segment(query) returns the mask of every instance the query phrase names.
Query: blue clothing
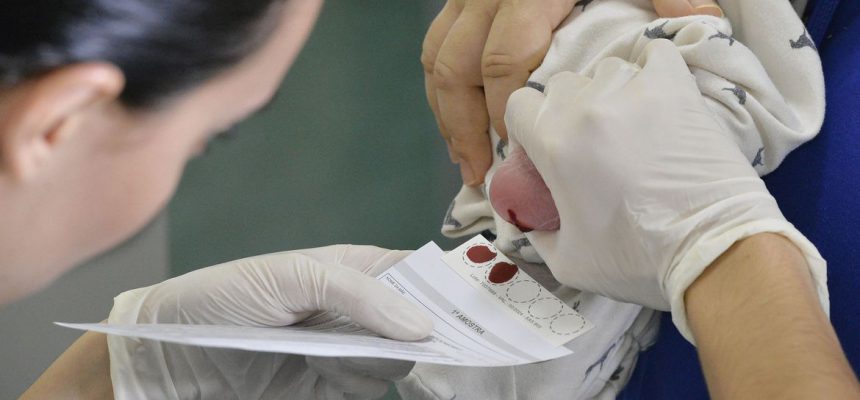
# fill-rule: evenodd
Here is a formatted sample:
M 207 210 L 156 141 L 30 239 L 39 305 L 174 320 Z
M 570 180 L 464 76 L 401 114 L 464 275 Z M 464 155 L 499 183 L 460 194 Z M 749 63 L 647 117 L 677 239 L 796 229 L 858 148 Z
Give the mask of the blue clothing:
M 815 244 L 828 262 L 828 278 L 831 306 L 831 319 L 849 360 L 856 372 L 860 369 L 860 304 L 853 297 L 860 292 L 860 111 L 860 39 L 860 1 L 818 0 L 809 14 L 809 34 L 819 44 L 827 90 L 827 115 L 820 135 L 788 156 L 780 168 L 765 178 L 766 184 L 778 201 L 785 216 Z M 683 339 L 673 325 L 670 316 L 664 315 L 661 322 L 661 331 L 657 343 L 649 350 L 641 354 L 636 369 L 620 399 L 707 399 L 708 395 L 694 347 Z

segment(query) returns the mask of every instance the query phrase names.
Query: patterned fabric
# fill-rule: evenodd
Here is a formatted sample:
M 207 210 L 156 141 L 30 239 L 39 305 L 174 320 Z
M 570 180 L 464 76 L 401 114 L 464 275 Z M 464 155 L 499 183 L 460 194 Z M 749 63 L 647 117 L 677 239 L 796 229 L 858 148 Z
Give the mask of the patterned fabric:
M 570 71 L 591 75 L 597 62 L 610 56 L 635 62 L 650 41 L 660 39 L 674 41 L 690 67 L 706 102 L 758 172 L 764 175 L 776 169 L 788 153 L 817 134 L 824 116 L 824 88 L 821 67 L 816 48 L 793 7 L 803 8 L 801 3 L 739 0 L 720 0 L 727 18 L 697 16 L 658 20 L 650 0 L 582 0 L 555 34 L 544 64 L 531 75 L 529 86 L 541 89 L 555 72 Z M 596 326 L 599 334 L 584 336 L 568 344 L 577 354 L 543 364 L 497 369 L 474 369 L 420 365 L 398 387 L 405 398 L 510 399 L 553 399 L 614 398 L 627 381 L 639 351 L 652 345 L 659 319 L 654 311 L 563 287 L 547 276 L 559 296 L 571 306 L 576 305 Z M 497 236 L 495 245 L 506 254 L 539 264 L 541 259 L 521 233 L 494 213 L 484 187 L 462 187 L 446 217 L 442 232 L 451 237 L 466 236 L 489 230 Z M 491 184 L 494 171 L 508 153 L 508 147 L 491 131 L 495 159 L 486 181 Z
M 857 261 L 860 257 L 857 234 L 860 230 L 860 161 L 860 115 L 857 111 L 860 89 L 860 2 L 853 0 L 820 0 L 809 5 L 828 7 L 839 2 L 836 12 L 813 10 L 812 14 L 832 14 L 833 20 L 809 20 L 809 31 L 822 32 L 821 55 L 826 83 L 827 113 L 820 135 L 788 156 L 779 169 L 765 178 L 768 188 L 777 200 L 785 216 L 816 245 L 828 262 L 828 283 L 831 299 L 830 320 L 855 371 L 860 371 L 860 309 L 856 296 L 860 291 L 860 269 Z M 663 318 L 660 337 L 653 347 L 641 355 L 639 364 L 626 388 L 619 398 L 627 400 L 709 399 L 707 389 L 695 350 L 684 340 L 668 318 Z

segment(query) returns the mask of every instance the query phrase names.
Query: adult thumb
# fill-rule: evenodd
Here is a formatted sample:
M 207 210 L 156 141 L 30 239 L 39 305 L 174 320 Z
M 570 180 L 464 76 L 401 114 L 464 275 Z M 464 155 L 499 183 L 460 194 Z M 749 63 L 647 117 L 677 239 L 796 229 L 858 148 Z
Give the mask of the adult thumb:
M 641 71 L 633 80 L 647 82 L 651 87 L 671 89 L 674 96 L 678 93 L 694 94 L 701 97 L 698 87 L 690 69 L 676 45 L 667 39 L 657 39 L 648 44 L 635 63 L 641 66 Z
M 591 79 L 582 75 L 568 71 L 563 71 L 551 77 L 542 92 L 530 86 L 520 89 L 513 93 L 508 101 L 505 119 L 508 130 L 509 138 L 514 142 L 522 146 L 533 162 L 541 169 L 539 164 L 551 141 L 539 132 L 537 121 L 541 113 L 548 112 L 553 116 L 555 112 L 561 115 L 567 115 L 575 105 L 575 100 L 581 97 L 591 83 Z
M 513 141 L 523 146 L 527 153 L 528 153 L 535 143 L 534 138 L 535 125 L 543 103 L 546 98 L 542 92 L 531 87 L 525 87 L 515 91 L 509 98 L 507 104 L 504 119 L 508 134 L 509 140 Z
M 322 309 L 333 311 L 348 317 L 353 321 L 374 332 L 389 338 L 410 341 L 419 340 L 428 336 L 433 331 L 433 323 L 419 308 L 400 295 L 377 280 L 350 268 L 337 265 L 329 267 L 320 304 Z

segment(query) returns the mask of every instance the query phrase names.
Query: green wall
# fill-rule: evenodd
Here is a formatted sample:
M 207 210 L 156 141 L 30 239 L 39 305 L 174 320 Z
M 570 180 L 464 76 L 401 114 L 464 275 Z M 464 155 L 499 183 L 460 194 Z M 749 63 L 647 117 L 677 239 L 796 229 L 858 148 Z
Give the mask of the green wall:
M 285 80 L 276 102 L 265 112 L 240 125 L 236 137 L 215 143 L 207 154 L 190 164 L 176 197 L 169 208 L 170 257 L 173 275 L 229 260 L 264 253 L 342 243 L 369 244 L 398 249 L 414 249 L 431 240 L 452 249 L 455 242 L 443 238 L 439 233 L 443 216 L 461 181 L 455 167 L 451 165 L 424 97 L 423 72 L 419 62 L 421 43 L 427 26 L 440 7 L 441 1 L 378 0 L 374 1 L 328 1 L 310 41 Z M 385 399 L 398 399 L 392 391 Z
M 191 163 L 169 211 L 172 272 L 176 274 L 228 260 L 263 253 L 339 243 L 373 244 L 390 248 L 415 248 L 432 239 L 451 245 L 438 234 L 445 210 L 460 184 L 455 167 L 450 164 L 424 96 L 423 74 L 419 61 L 421 44 L 425 30 L 439 6 L 438 2 L 376 1 L 328 1 L 311 39 L 284 82 L 279 98 L 267 111 L 240 125 L 236 137 L 215 143 L 208 154 Z

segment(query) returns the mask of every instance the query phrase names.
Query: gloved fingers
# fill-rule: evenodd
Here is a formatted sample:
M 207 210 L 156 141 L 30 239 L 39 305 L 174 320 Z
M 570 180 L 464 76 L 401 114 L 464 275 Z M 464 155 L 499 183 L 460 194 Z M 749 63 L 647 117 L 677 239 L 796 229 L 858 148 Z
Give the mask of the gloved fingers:
M 331 385 L 329 381 L 321 376 L 317 378 L 317 379 L 313 389 L 313 400 L 346 400 L 345 393 L 341 389 Z
M 351 318 L 355 322 L 372 331 L 392 339 L 413 341 L 423 339 L 432 332 L 433 324 L 416 306 L 394 291 L 375 279 L 349 268 L 338 266 L 321 266 L 324 271 L 317 271 L 327 280 L 322 285 L 322 293 L 317 293 L 320 309 L 336 312 Z
M 531 148 L 535 147 L 539 139 L 534 137 L 535 125 L 542 106 L 545 99 L 545 95 L 536 89 L 529 87 L 524 87 L 514 92 L 510 97 L 507 104 L 504 118 L 510 140 L 516 146 L 520 146 L 529 154 Z
M 583 77 L 576 78 L 574 77 L 566 78 L 558 83 L 561 88 L 561 95 L 565 96 L 569 96 L 574 93 L 579 97 L 590 103 L 599 101 L 607 96 L 611 96 L 623 88 L 639 73 L 640 69 L 637 65 L 628 62 L 616 57 L 611 57 L 602 60 L 597 64 L 593 76 L 588 84 L 583 86 L 581 81 Z M 548 93 L 548 104 L 555 104 L 556 101 L 552 93 Z M 559 94 L 558 88 L 549 90 Z M 577 79 L 571 83 L 567 83 L 572 79 Z M 558 110 L 558 112 L 564 112 L 564 110 Z M 559 103 L 570 103 L 564 101 Z
M 388 359 L 361 357 L 315 357 L 307 356 L 307 361 L 316 371 L 326 376 L 330 379 L 334 379 L 342 376 L 348 376 L 365 377 L 390 381 L 393 381 L 401 379 L 408 375 L 414 367 L 415 362 L 411 361 Z
M 384 359 L 356 357 L 340 358 L 340 363 L 345 367 L 357 372 L 372 377 L 392 381 L 400 380 L 408 375 L 415 366 L 415 362 L 402 360 Z
M 562 225 L 559 231 L 533 231 L 524 234 L 535 250 L 543 258 L 554 278 L 564 285 L 576 289 L 594 293 L 614 299 L 620 298 L 602 289 L 617 287 L 619 283 L 617 278 L 610 276 L 614 271 L 611 265 L 608 271 L 603 271 L 603 267 L 586 270 L 581 269 L 582 265 L 572 262 L 570 255 L 572 246 L 563 234 L 566 226 Z
M 344 400 L 376 400 L 380 399 L 384 397 L 384 394 L 381 396 L 370 397 L 351 393 L 344 393 Z
M 228 312 L 246 324 L 263 324 L 271 326 L 290 325 L 306 317 L 312 312 L 329 311 L 346 317 L 370 330 L 387 337 L 400 340 L 419 340 L 429 335 L 433 328 L 432 323 L 417 307 L 400 295 L 377 280 L 346 266 L 320 262 L 304 254 L 291 253 L 260 256 L 233 263 L 230 267 L 239 269 L 239 279 L 234 279 L 224 293 L 232 298 L 217 304 L 235 304 Z
M 571 114 L 585 105 L 589 104 L 590 100 L 586 96 L 589 90 L 593 91 L 594 84 L 593 79 L 580 74 L 568 71 L 564 71 L 554 75 L 548 80 L 544 93 L 546 97 L 544 104 L 540 112 L 540 117 L 548 123 L 553 124 L 570 124 L 568 119 Z M 573 134 L 578 133 L 565 129 L 565 133 Z M 540 161 L 537 157 L 533 157 L 531 161 Z M 566 143 L 567 138 L 563 139 Z M 527 153 L 530 151 L 526 148 Z
M 324 379 L 326 384 L 331 386 L 342 392 L 351 394 L 366 398 L 375 398 L 382 397 L 388 390 L 390 382 L 386 380 L 369 376 L 358 370 L 344 364 L 341 358 L 331 357 L 307 357 L 307 363 L 312 368 Z
M 636 82 L 641 81 L 641 85 L 647 85 L 652 93 L 654 87 L 672 88 L 672 93 L 689 93 L 694 94 L 702 101 L 699 89 L 687 64 L 684 60 L 679 50 L 671 41 L 664 39 L 658 39 L 649 43 L 637 61 L 638 65 L 642 66 L 642 71 L 632 80 Z
M 558 231 L 531 231 L 533 232 L 524 233 L 529 242 L 534 248 L 544 259 L 549 266 L 549 259 L 553 259 L 552 255 L 557 253 L 558 247 L 558 242 L 559 235 Z
M 349 267 L 370 276 L 376 276 L 409 255 L 411 251 L 390 250 L 374 246 L 341 244 L 337 245 L 309 249 L 297 250 L 295 252 L 309 257 L 321 263 L 328 264 L 337 264 Z
M 576 73 L 565 71 L 551 77 L 547 83 L 544 93 L 528 87 L 516 91 L 509 100 L 505 118 L 511 140 L 521 146 L 540 172 L 545 175 L 554 161 L 554 153 L 571 146 L 571 137 L 577 133 L 570 130 L 562 130 L 550 135 L 537 133 L 545 131 L 538 125 L 538 117 L 542 118 L 540 125 L 569 125 L 568 116 L 581 106 L 580 98 L 583 92 L 592 83 L 591 79 Z
M 375 277 L 408 256 L 413 251 L 394 250 L 384 249 L 372 246 L 347 245 L 340 264 L 350 267 L 367 275 Z
M 581 97 L 583 90 L 591 84 L 592 79 L 583 75 L 569 71 L 562 71 L 550 77 L 545 87 L 544 93 L 548 101 L 553 101 L 558 102 L 562 99 L 561 103 L 572 104 L 572 99 Z
M 327 264 L 341 264 L 341 261 L 346 253 L 349 245 L 341 244 L 333 245 L 321 247 L 296 250 L 278 253 L 287 256 L 294 254 L 300 254 L 308 257 L 320 263 Z

